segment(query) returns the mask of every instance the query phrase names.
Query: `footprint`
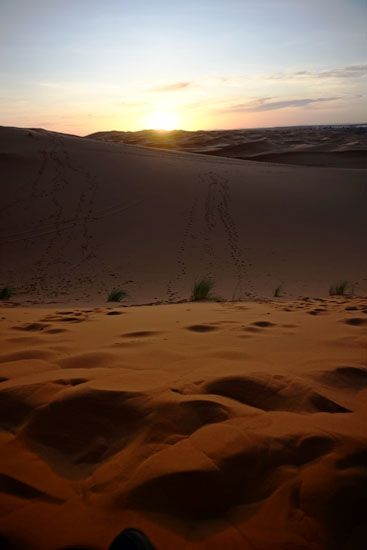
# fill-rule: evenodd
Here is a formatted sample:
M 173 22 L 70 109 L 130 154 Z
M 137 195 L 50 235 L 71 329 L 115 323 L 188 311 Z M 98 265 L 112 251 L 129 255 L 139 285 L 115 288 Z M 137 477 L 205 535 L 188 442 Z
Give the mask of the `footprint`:
M 85 320 L 85 318 L 82 318 L 78 316 L 69 316 L 65 317 L 62 317 L 57 320 L 63 322 L 68 322 L 77 323 L 81 322 Z
M 52 381 L 57 384 L 68 386 L 75 386 L 88 382 L 88 379 L 84 378 L 65 378 L 61 379 Z
M 307 312 L 307 313 L 314 316 L 319 315 L 326 312 L 327 310 L 324 308 L 316 308 L 314 309 Z
M 356 318 L 345 319 L 344 321 L 345 323 L 350 325 L 355 326 L 367 325 L 367 319 L 366 319 L 355 317 Z
M 162 334 L 160 332 L 156 331 L 136 331 L 127 333 L 121 335 L 122 337 L 131 338 L 141 338 L 158 335 L 158 334 Z
M 40 323 L 34 322 L 36 323 L 29 323 L 18 326 L 11 327 L 14 328 L 12 329 L 30 332 L 34 332 L 41 331 L 45 329 L 50 326 L 49 324 L 45 323 Z
M 200 333 L 204 333 L 211 332 L 217 330 L 218 330 L 217 327 L 209 325 L 203 324 L 199 324 L 197 325 L 193 325 L 186 327 L 186 329 L 195 332 Z

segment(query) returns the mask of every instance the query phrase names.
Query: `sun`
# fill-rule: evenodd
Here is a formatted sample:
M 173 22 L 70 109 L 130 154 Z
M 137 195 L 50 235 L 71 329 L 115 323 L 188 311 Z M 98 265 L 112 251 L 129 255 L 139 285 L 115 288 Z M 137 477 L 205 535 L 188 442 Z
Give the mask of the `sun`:
M 163 130 L 167 131 L 172 130 L 177 128 L 178 118 L 176 114 L 172 112 L 162 111 L 156 111 L 149 117 L 148 122 L 148 128 L 159 130 Z

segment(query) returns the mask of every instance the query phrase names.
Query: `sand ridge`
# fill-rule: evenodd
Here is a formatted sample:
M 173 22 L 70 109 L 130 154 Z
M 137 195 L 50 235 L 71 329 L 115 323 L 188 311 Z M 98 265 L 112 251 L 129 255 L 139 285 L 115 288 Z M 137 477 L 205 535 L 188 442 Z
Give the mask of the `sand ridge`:
M 190 132 L 179 130 L 168 132 L 158 132 L 151 130 L 146 130 L 134 132 L 121 132 L 117 131 L 103 132 L 97 132 L 86 137 L 117 143 L 123 143 L 155 148 L 163 148 L 217 156 L 250 160 L 260 162 L 265 162 L 311 166 L 347 168 L 367 168 L 367 136 L 366 125 L 362 124 L 350 125 L 310 126 L 275 128 L 199 131 Z
M 104 548 L 122 527 L 132 525 L 145 529 L 160 549 L 224 548 L 258 550 L 362 548 L 367 532 L 366 500 L 367 482 L 366 392 L 367 388 L 367 335 L 365 322 L 351 323 L 352 319 L 366 320 L 367 299 L 338 297 L 326 299 L 275 300 L 266 302 L 189 303 L 157 306 L 52 309 L 11 307 L 1 309 L 0 400 L 0 535 L 18 548 L 57 549 L 69 547 Z M 321 309 L 317 316 L 309 313 Z

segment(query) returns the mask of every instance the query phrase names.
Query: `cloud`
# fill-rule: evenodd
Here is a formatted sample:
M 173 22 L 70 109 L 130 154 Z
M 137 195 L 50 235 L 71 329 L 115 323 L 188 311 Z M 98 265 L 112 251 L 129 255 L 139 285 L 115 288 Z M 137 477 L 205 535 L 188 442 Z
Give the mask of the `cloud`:
M 291 73 L 279 73 L 270 75 L 270 79 L 278 80 L 282 80 L 310 78 L 320 79 L 337 78 L 347 79 L 350 78 L 357 78 L 367 76 L 367 64 L 362 64 L 358 65 L 353 65 L 325 70 L 318 70 L 314 71 L 304 70 Z
M 190 87 L 192 83 L 189 81 L 179 81 L 177 82 L 176 82 L 157 87 L 151 89 L 150 91 L 159 92 L 168 92 L 181 90 Z
M 119 86 L 115 84 L 106 83 L 93 81 L 88 82 L 76 81 L 54 82 L 50 81 L 43 81 L 41 82 L 36 82 L 36 85 L 42 88 L 44 88 L 63 92 L 78 93 L 83 93 L 93 91 L 93 92 L 108 91 L 112 91 L 119 90 Z
M 302 107 L 313 104 L 332 101 L 340 99 L 340 97 L 321 97 L 317 98 L 308 98 L 273 101 L 269 101 L 273 98 L 260 98 L 251 102 L 231 106 L 227 111 L 232 112 L 259 112 L 283 109 L 294 107 Z

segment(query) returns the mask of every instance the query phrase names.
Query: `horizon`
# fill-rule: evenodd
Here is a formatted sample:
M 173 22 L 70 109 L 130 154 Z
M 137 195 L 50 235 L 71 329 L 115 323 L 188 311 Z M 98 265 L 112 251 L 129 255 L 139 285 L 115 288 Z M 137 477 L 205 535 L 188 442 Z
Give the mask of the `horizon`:
M 144 0 L 139 0 L 132 6 L 125 1 L 109 0 L 101 6 L 97 0 L 68 2 L 54 6 L 45 0 L 35 0 L 31 6 L 24 0 L 5 0 L 2 7 L 0 25 L 3 59 L 1 71 L 0 123 L 7 126 L 36 127 L 77 135 L 88 135 L 104 128 L 114 128 L 118 131 L 165 130 L 204 131 L 306 126 L 363 124 L 365 113 L 367 66 L 364 50 L 364 28 L 367 10 L 362 0 L 344 0 L 298 3 L 287 0 L 262 0 L 257 2 L 229 0 L 225 6 L 218 0 L 204 0 L 198 6 L 191 0 L 183 6 L 177 1 L 158 0 L 153 6 Z
M 188 132 L 192 133 L 201 132 L 234 132 L 260 130 L 271 130 L 293 128 L 337 127 L 367 126 L 367 120 L 353 123 L 345 122 L 326 124 L 301 124 L 278 126 L 261 126 L 255 127 L 225 128 L 213 128 L 209 129 L 199 128 L 195 130 L 186 130 L 182 128 L 174 128 L 169 130 L 153 128 L 143 128 L 139 130 L 118 130 L 114 129 L 110 130 L 97 130 L 89 134 L 73 134 L 43 127 L 26 127 L 22 126 L 18 127 L 9 125 L 0 125 L 0 127 L 9 128 L 14 128 L 24 130 L 38 131 L 38 130 L 57 133 L 79 137 L 88 137 L 95 134 L 112 133 L 126 133 L 153 132 L 167 134 L 178 132 Z

